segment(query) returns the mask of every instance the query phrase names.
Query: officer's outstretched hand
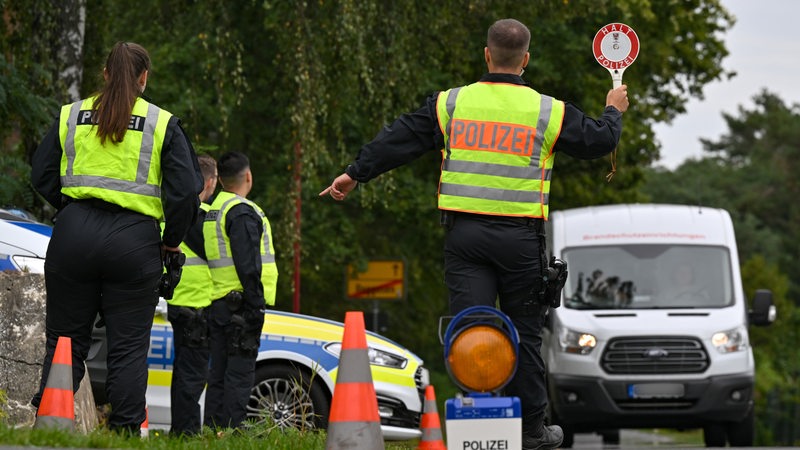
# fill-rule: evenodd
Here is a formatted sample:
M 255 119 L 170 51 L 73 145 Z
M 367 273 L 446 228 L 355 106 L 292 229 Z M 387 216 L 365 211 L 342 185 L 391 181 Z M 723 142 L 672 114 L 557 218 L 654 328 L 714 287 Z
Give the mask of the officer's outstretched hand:
M 332 198 L 338 201 L 342 201 L 357 185 L 357 181 L 353 179 L 345 173 L 337 177 L 330 186 L 321 192 L 320 192 L 319 196 L 324 196 L 330 194 Z
M 613 106 L 620 111 L 624 113 L 628 109 L 629 103 L 627 92 L 627 85 L 624 84 L 614 89 L 608 91 L 607 97 L 606 106 Z

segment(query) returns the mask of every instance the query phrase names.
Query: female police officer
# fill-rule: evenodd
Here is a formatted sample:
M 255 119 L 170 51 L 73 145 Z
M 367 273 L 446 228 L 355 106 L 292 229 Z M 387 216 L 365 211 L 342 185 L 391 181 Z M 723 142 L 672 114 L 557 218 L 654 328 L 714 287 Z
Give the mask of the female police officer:
M 150 59 L 146 50 L 138 44 L 121 42 L 112 47 L 103 70 L 104 86 L 96 95 L 62 107 L 59 117 L 35 152 L 32 162 L 32 181 L 37 191 L 58 210 L 45 264 L 46 292 L 46 351 L 40 388 L 31 403 L 38 407 L 47 380 L 58 337 L 71 337 L 73 382 L 76 392 L 83 375 L 95 318 L 99 312 L 105 320 L 108 342 L 106 391 L 112 408 L 108 423 L 111 430 L 137 432 L 145 418 L 145 394 L 147 383 L 147 358 L 150 330 L 158 297 L 156 290 L 162 271 L 162 251 L 176 251 L 196 216 L 202 182 L 194 152 L 176 117 L 142 98 L 150 68 Z M 166 223 L 162 241 L 158 221 L 163 217 Z

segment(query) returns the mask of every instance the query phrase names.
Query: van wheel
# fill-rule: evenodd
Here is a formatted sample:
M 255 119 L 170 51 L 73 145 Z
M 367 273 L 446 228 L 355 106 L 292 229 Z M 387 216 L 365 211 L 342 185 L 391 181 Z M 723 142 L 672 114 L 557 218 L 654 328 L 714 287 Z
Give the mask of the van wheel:
M 299 368 L 293 365 L 270 365 L 257 368 L 255 376 L 256 381 L 251 393 L 247 408 L 247 419 L 256 423 L 273 424 L 282 429 L 293 428 L 303 431 L 314 429 L 323 429 L 327 427 L 330 405 L 330 401 L 322 384 L 321 380 L 313 380 L 305 368 Z
M 615 429 L 613 430 L 604 430 L 600 433 L 602 437 L 602 441 L 604 445 L 613 445 L 618 446 L 620 443 L 620 429 Z
M 568 428 L 562 426 L 563 436 L 563 440 L 560 448 L 572 448 L 574 444 L 574 432 Z
M 713 424 L 708 424 L 703 428 L 704 440 L 706 447 L 726 447 L 726 433 L 725 426 L 720 423 L 711 423 Z
M 753 446 L 755 430 L 755 424 L 753 408 L 750 411 L 741 422 L 734 422 L 726 424 L 727 437 L 731 447 L 749 447 Z

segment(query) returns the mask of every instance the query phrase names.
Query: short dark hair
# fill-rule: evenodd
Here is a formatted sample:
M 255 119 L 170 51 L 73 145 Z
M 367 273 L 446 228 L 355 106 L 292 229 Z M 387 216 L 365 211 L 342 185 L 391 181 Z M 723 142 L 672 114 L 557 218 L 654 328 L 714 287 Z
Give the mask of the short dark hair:
M 242 182 L 245 171 L 250 167 L 249 159 L 242 152 L 231 151 L 222 155 L 218 160 L 217 167 L 220 180 L 224 186 L 237 185 Z
M 502 19 L 495 22 L 489 29 L 487 35 L 487 46 L 491 54 L 493 62 L 497 67 L 506 68 L 513 68 L 521 64 L 523 59 L 529 48 L 531 35 L 529 29 L 522 23 L 514 19 Z

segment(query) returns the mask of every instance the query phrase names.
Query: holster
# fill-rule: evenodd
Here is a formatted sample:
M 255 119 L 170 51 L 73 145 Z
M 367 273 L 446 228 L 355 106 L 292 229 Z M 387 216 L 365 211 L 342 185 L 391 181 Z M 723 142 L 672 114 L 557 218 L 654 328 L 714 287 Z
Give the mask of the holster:
M 233 292 L 230 294 L 238 294 L 238 300 L 236 295 L 231 301 L 236 309 L 231 316 L 231 320 L 226 330 L 226 335 L 228 338 L 228 354 L 252 357 L 256 356 L 260 345 L 261 327 L 263 323 L 263 311 L 248 306 L 243 304 L 241 293 Z
M 567 263 L 559 258 L 552 257 L 549 266 L 545 272 L 544 281 L 545 288 L 542 297 L 543 302 L 553 308 L 558 308 L 561 303 L 561 294 L 562 290 L 565 285 L 568 276 Z
M 244 298 L 242 293 L 238 291 L 230 291 L 226 296 L 221 299 L 232 313 L 238 312 L 242 307 Z
M 531 289 L 529 301 L 524 304 L 526 312 L 531 309 L 530 306 L 534 304 L 544 305 L 553 308 L 558 308 L 561 303 L 561 293 L 568 277 L 567 263 L 563 260 L 552 257 L 548 263 L 546 257 L 546 246 L 545 231 L 543 226 L 538 226 L 536 230 L 540 240 L 540 253 L 542 272 L 535 276 L 535 282 L 533 288 Z
M 227 339 L 227 353 L 230 355 L 237 355 L 241 353 L 241 341 L 245 330 L 246 324 L 243 317 L 239 314 L 233 313 L 229 323 L 225 328 L 225 332 Z
M 208 348 L 209 344 L 208 337 L 208 324 L 206 314 L 204 308 L 197 308 L 181 307 L 179 313 L 185 324 L 183 332 L 184 343 L 187 347 L 194 348 Z

